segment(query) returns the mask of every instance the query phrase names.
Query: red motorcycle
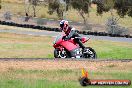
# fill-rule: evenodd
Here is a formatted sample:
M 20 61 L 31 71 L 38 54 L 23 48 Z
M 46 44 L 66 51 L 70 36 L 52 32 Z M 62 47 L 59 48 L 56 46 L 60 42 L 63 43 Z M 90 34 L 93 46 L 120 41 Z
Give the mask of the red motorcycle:
M 73 39 L 72 37 L 71 39 L 66 41 L 64 40 L 63 39 L 64 35 L 58 35 L 55 39 L 54 43 L 52 44 L 54 44 L 53 47 L 55 48 L 54 53 L 54 57 L 57 58 L 87 58 L 96 59 L 97 57 L 96 52 L 90 47 L 86 47 L 83 51 L 79 46 Z M 74 37 L 80 39 L 82 43 L 88 42 L 87 41 L 91 38 L 82 37 Z

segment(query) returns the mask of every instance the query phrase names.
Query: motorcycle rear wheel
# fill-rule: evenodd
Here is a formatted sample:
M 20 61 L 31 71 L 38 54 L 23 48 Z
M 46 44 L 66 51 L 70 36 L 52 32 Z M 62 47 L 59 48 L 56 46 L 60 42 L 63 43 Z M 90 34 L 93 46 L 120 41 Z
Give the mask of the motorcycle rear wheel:
M 86 47 L 84 51 L 83 52 L 83 57 L 86 58 L 93 59 L 97 59 L 97 55 L 95 51 L 95 50 L 90 47 Z

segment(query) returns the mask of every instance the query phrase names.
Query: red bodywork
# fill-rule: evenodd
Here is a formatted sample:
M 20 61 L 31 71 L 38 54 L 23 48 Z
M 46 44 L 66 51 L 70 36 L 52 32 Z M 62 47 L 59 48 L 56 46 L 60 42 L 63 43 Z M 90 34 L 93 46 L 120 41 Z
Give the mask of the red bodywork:
M 70 38 L 72 39 L 65 41 L 61 39 L 63 38 L 61 38 L 52 46 L 55 48 L 59 48 L 60 50 L 64 47 L 65 48 L 69 51 L 73 50 L 77 48 L 79 48 L 79 47 L 73 40 L 73 38 Z M 87 39 L 86 37 L 82 37 L 81 40 L 82 43 L 88 42 L 87 41 L 91 38 Z

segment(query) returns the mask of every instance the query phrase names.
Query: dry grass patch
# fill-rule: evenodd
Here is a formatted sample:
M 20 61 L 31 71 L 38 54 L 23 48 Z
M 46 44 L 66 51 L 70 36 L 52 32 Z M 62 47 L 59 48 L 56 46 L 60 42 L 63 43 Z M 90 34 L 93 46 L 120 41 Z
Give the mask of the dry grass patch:
M 10 76 L 13 76 L 15 73 L 15 78 L 24 78 L 28 79 L 33 78 L 31 79 L 48 78 L 46 79 L 54 81 L 65 80 L 78 80 L 78 76 L 79 78 L 81 75 L 81 68 L 83 68 L 84 67 L 89 73 L 90 78 L 94 78 L 98 79 L 101 78 L 103 79 L 108 78 L 110 79 L 114 77 L 110 74 L 108 73 L 127 73 L 131 72 L 132 68 L 131 69 L 132 63 L 132 62 L 125 62 L 115 61 L 117 62 L 109 61 L 105 62 L 103 61 L 99 62 L 83 61 L 74 61 L 56 60 L 48 60 L 44 61 L 40 60 L 36 60 L 34 61 L 0 61 L 0 73 L 6 74 Z M 112 65 L 115 65 L 115 67 L 108 67 Z M 13 75 L 11 75 L 12 73 Z
M 2 2 L 13 3 L 21 3 L 25 1 L 23 0 L 1 0 Z
M 84 68 L 88 70 L 89 71 L 101 71 L 110 72 L 108 71 L 112 68 L 114 72 L 114 70 L 122 71 L 126 72 L 124 71 L 130 71 L 132 70 L 131 65 L 132 67 L 132 62 L 128 62 L 114 61 L 102 61 L 98 62 L 94 61 L 96 62 L 92 61 L 74 61 L 58 60 L 37 60 L 33 61 L 0 61 L 0 69 L 4 69 L 2 70 L 0 70 L 1 71 L 8 71 L 10 69 L 16 69 L 31 70 L 52 70 L 63 69 L 61 70 L 66 69 L 71 69 L 69 70 L 76 69 L 80 69 L 81 71 L 81 68 Z M 110 65 L 114 65 L 114 67 L 110 67 L 112 66 Z
M 45 31 L 43 30 L 35 30 L 31 28 L 25 28 L 12 26 L 2 25 L 0 25 L 0 28 L 6 30 L 12 30 L 13 29 L 23 31 L 27 31 L 40 32 Z
M 20 57 L 18 58 L 22 57 L 25 58 L 23 57 L 27 58 L 25 57 L 29 58 L 27 57 L 31 58 L 30 57 L 34 58 L 37 57 L 35 58 L 39 57 L 37 58 L 44 57 L 52 57 L 53 48 L 52 47 L 52 42 L 53 38 L 51 37 L 44 37 L 38 36 L 22 35 L 10 33 L 0 33 L 0 37 L 1 41 L 0 48 L 1 49 L 0 52 L 1 53 L 0 57 L 6 57 L 4 58 L 8 57 L 8 58 L 12 57 L 16 58 L 14 57 Z M 46 50 L 47 52 L 44 51 Z M 52 41 L 49 41 L 50 40 Z

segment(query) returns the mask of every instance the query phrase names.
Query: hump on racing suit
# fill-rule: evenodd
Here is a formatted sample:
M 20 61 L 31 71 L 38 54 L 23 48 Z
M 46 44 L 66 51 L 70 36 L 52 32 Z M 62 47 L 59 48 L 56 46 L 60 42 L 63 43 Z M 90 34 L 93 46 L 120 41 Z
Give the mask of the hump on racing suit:
M 67 37 L 67 39 L 74 38 L 75 37 L 79 37 L 79 35 L 75 29 L 74 27 L 69 26 L 67 32 L 65 32 L 65 33 Z

